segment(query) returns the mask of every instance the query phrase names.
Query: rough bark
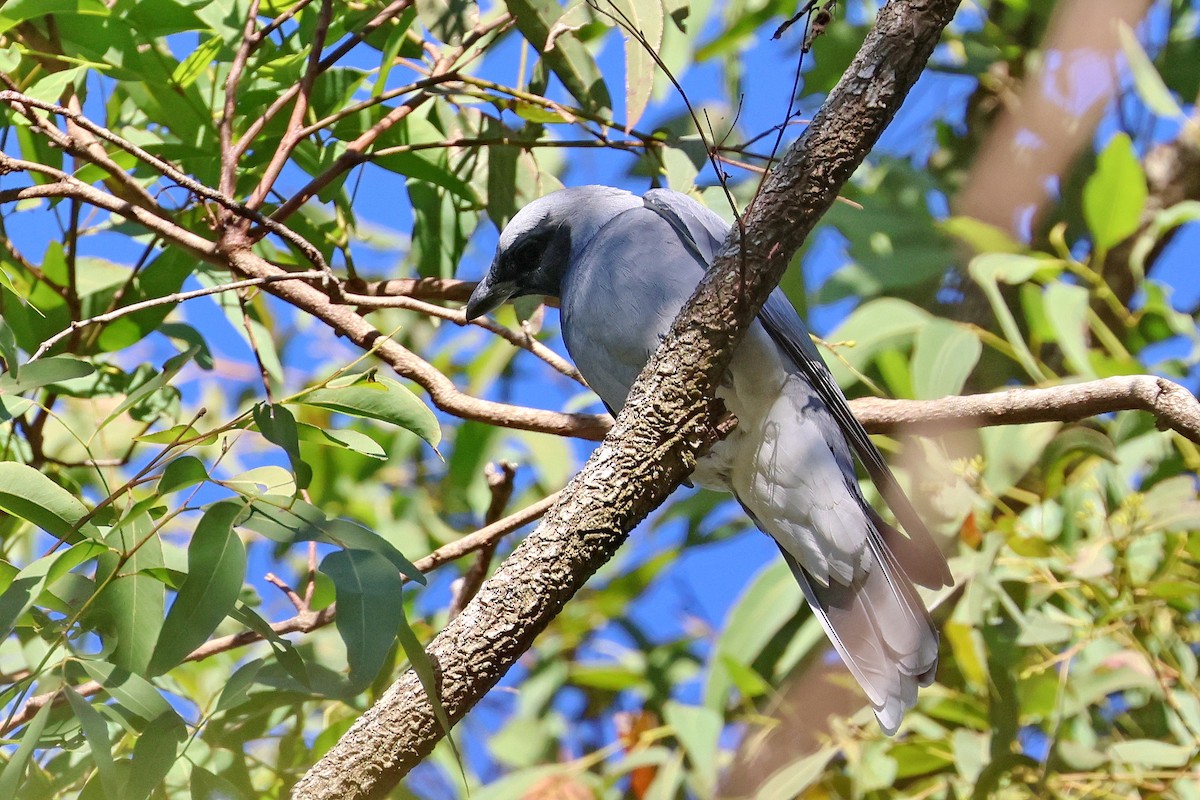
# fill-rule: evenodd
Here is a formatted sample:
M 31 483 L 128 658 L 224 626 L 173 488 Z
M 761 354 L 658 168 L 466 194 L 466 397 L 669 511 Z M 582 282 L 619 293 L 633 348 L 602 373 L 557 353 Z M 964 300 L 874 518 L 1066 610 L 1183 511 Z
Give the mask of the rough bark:
M 662 502 L 693 467 L 699 449 L 709 443 L 720 410 L 711 398 L 715 380 L 722 374 L 741 335 L 783 273 L 796 250 L 890 122 L 959 5 L 958 0 L 895 0 L 884 7 L 856 58 L 803 135 L 787 151 L 743 220 L 744 234 L 735 229 L 714 264 L 642 374 L 611 431 L 535 532 L 511 555 L 465 609 L 430 644 L 427 651 L 437 673 L 442 704 L 451 720 L 458 721 L 489 691 L 591 575 L 616 552 L 634 526 Z M 365 798 L 382 796 L 431 751 L 443 734 L 416 674 L 406 672 L 294 788 L 295 798 Z

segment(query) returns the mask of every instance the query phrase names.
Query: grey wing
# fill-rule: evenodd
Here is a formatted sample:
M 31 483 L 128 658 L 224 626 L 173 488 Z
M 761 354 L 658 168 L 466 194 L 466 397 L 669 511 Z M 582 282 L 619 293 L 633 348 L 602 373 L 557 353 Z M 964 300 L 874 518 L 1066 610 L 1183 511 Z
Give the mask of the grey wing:
M 834 418 L 884 498 L 908 534 L 907 539 L 872 512 L 873 518 L 889 548 L 912 580 L 931 589 L 952 585 L 952 579 L 944 557 L 866 431 L 851 411 L 845 398 L 814 345 L 805 326 L 785 296 L 778 290 L 768 298 L 758 318 L 777 345 L 785 351 L 809 381 Z
M 952 584 L 952 578 L 943 556 L 869 436 L 852 412 L 797 313 L 782 291 L 776 289 L 765 303 L 759 318 L 776 345 L 786 353 L 811 383 L 891 508 L 909 535 L 907 539 L 872 512 L 872 516 L 886 542 L 905 570 L 918 583 L 933 589 Z M 710 264 L 729 232 L 730 226 L 710 210 L 685 195 L 660 189 L 647 192 L 643 197 L 646 206 L 660 215 L 685 239 L 697 248 L 696 256 L 705 264 Z
M 728 235 L 730 226 L 715 213 L 686 195 L 666 189 L 654 189 L 642 195 L 645 205 L 671 224 L 680 237 L 696 247 L 696 255 L 701 263 L 706 266 L 711 264 L 717 251 Z

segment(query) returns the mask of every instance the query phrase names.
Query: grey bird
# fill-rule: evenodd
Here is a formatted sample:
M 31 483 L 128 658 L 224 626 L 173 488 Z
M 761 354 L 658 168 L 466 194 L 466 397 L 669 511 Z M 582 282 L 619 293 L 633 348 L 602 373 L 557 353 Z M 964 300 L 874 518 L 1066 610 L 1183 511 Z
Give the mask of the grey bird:
M 739 421 L 735 431 L 700 460 L 691 480 L 702 487 L 731 492 L 756 524 L 777 543 L 803 593 L 835 647 L 870 700 L 882 730 L 894 734 L 921 687 L 931 683 L 937 666 L 938 634 L 912 582 L 936 589 L 952 581 L 944 558 L 860 423 L 855 419 L 794 308 L 779 290 L 773 292 L 737 350 L 717 394 Z M 494 261 L 466 304 L 466 317 L 473 320 L 515 297 L 535 294 L 560 298 L 562 336 L 575 365 L 611 412 L 623 406 L 630 388 L 726 238 L 730 226 L 690 197 L 668 190 L 651 190 L 642 197 L 603 185 L 563 189 L 532 202 L 515 215 L 502 232 Z M 855 473 L 852 452 L 856 454 L 909 536 L 887 524 L 863 499 Z

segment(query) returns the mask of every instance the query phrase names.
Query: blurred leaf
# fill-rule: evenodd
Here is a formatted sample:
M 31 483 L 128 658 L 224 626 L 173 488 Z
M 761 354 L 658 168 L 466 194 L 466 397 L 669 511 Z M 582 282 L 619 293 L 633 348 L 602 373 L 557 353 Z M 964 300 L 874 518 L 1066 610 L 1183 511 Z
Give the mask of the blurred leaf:
M 719 739 L 723 727 L 720 715 L 712 709 L 699 706 L 692 706 L 670 701 L 663 706 L 664 720 L 670 727 L 688 755 L 696 782 L 694 789 L 701 796 L 711 796 L 716 788 Z
M 1155 768 L 1178 768 L 1187 765 L 1196 753 L 1194 747 L 1149 739 L 1132 739 L 1111 744 L 1108 752 L 1113 761 L 1131 765 Z
M 46 702 L 37 712 L 22 731 L 19 745 L 11 755 L 0 771 L 0 796 L 16 798 L 26 769 L 32 757 L 53 706 Z
M 28 363 L 20 367 L 20 372 L 0 374 L 0 394 L 20 394 L 46 385 L 89 375 L 95 372 L 95 368 L 89 363 L 67 356 L 52 356 Z M 10 360 L 9 364 L 15 364 L 15 360 Z
M 919 329 L 915 341 L 912 366 L 912 377 L 915 399 L 932 399 L 959 394 L 982 354 L 982 345 L 977 335 L 969 328 L 943 320 L 935 320 Z
M 1083 210 L 1097 250 L 1104 253 L 1137 231 L 1140 223 L 1148 192 L 1145 176 L 1130 138 L 1124 132 L 1114 135 L 1097 159 L 1096 172 L 1085 183 L 1083 198 Z
M 233 784 L 217 775 L 199 766 L 193 766 L 191 770 L 191 781 L 190 788 L 192 800 L 249 800 Z
M 1116 26 L 1121 45 L 1133 76 L 1138 94 L 1141 99 L 1154 114 L 1172 119 L 1183 118 L 1183 111 L 1173 97 L 1141 45 L 1133 31 L 1125 22 L 1119 21 Z
M 1054 282 L 1045 289 L 1045 297 L 1049 323 L 1055 332 L 1055 338 L 1062 349 L 1069 366 L 1076 374 L 1086 377 L 1097 377 L 1089 359 L 1088 333 L 1089 292 L 1083 287 L 1059 282 Z
M 776 771 L 764 782 L 756 795 L 759 800 L 792 800 L 799 797 L 806 796 L 805 792 L 819 779 L 830 761 L 837 753 L 837 748 L 826 746 L 814 753 L 798 760 Z
M 975 254 L 996 253 L 1014 254 L 1023 252 L 1024 246 L 1012 237 L 1010 233 L 998 227 L 970 217 L 954 216 L 941 221 L 940 226 L 943 231 L 971 247 Z
M 106 720 L 72 686 L 66 685 L 63 689 L 73 713 L 80 722 L 105 793 L 111 797 L 121 796 L 121 786 L 112 757 L 111 744 Z
M 205 40 L 196 48 L 177 66 L 172 74 L 172 81 L 184 88 L 191 85 L 202 73 L 206 71 L 223 46 L 223 42 L 220 37 L 212 36 Z
M 845 344 L 834 351 L 834 357 L 825 357 L 830 369 L 838 383 L 843 387 L 852 385 L 879 351 L 889 346 L 896 346 L 908 340 L 933 318 L 929 313 L 909 302 L 892 298 L 881 298 L 863 304 L 828 336 L 827 341 Z
M 727 669 L 727 659 L 747 666 L 753 662 L 771 639 L 801 609 L 802 597 L 786 564 L 781 560 L 777 560 L 762 571 L 746 588 L 730 610 L 714 649 L 704 690 L 704 705 L 715 710 L 725 708 L 729 688 L 733 685 L 734 677 Z

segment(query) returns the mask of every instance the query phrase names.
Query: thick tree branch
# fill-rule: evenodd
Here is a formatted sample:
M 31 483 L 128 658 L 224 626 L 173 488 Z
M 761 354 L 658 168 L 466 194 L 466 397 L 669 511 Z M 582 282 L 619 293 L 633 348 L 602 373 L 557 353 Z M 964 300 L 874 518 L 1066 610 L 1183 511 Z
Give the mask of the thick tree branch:
M 783 273 L 791 257 L 892 119 L 957 8 L 956 0 L 895 0 L 884 7 L 857 57 L 802 137 L 786 152 L 744 220 L 744 236 L 735 231 L 639 379 L 613 429 L 540 526 L 483 586 L 474 600 L 431 643 L 427 652 L 438 673 L 442 704 L 452 720 L 459 720 L 500 679 L 594 571 L 615 554 L 630 529 L 663 501 L 694 466 L 698 450 L 709 442 L 719 410 L 711 394 L 741 335 Z M 294 798 L 379 798 L 426 755 L 444 734 L 417 677 L 411 671 L 394 684 L 295 787 Z
M 1120 410 L 1143 410 L 1154 414 L 1161 429 L 1169 428 L 1200 444 L 1200 401 L 1181 385 L 1160 377 L 1138 375 L 1114 377 L 1082 383 L 1035 389 L 1020 388 L 987 394 L 951 397 L 926 401 L 862 398 L 851 403 L 854 412 L 872 432 L 939 433 L 955 428 L 1054 421 L 1071 421 Z

